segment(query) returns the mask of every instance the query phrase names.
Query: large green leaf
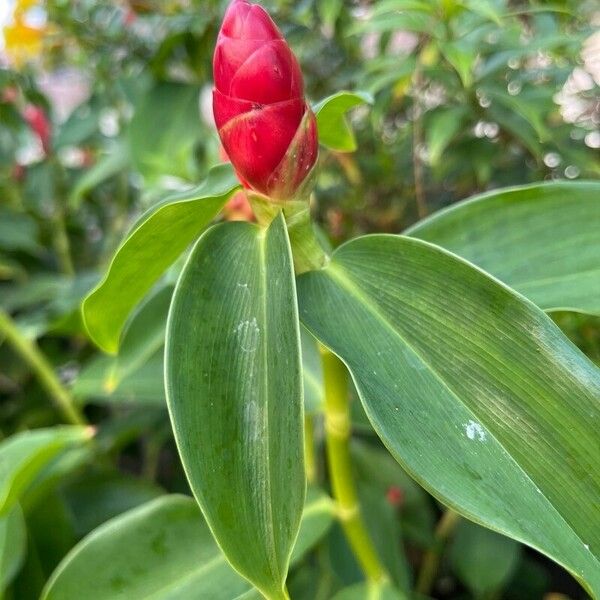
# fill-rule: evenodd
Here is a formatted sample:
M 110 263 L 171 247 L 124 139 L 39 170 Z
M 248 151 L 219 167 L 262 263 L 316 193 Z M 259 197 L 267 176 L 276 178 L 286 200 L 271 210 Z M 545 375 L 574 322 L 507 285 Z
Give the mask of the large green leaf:
M 42 597 L 47 600 L 125 600 L 145 600 L 150 596 L 155 600 L 231 600 L 251 590 L 251 586 L 230 567 L 214 540 L 194 500 L 183 496 L 171 495 L 155 500 L 108 521 L 85 538 L 66 556 L 51 578 Z M 292 561 L 297 560 L 325 534 L 333 519 L 333 502 L 321 492 L 310 491 Z
M 85 324 L 91 337 L 103 350 L 113 353 L 117 351 L 121 331 L 130 312 L 167 268 L 205 228 L 239 186 L 230 164 L 224 164 L 212 169 L 204 183 L 195 188 L 169 197 L 148 211 L 133 228 L 116 253 L 103 280 L 84 301 L 82 311 Z
M 565 309 L 600 314 L 600 192 L 600 182 L 555 182 L 504 189 L 476 196 L 433 215 L 408 230 L 406 234 L 438 244 L 467 259 L 500 279 L 546 310 Z
M 343 359 L 350 370 L 372 425 L 394 456 L 428 490 L 467 517 L 536 548 L 563 565 L 595 594 L 600 594 L 600 524 L 598 512 L 600 493 L 600 446 L 597 433 L 600 420 L 600 372 L 536 306 L 460 258 L 420 240 L 390 235 L 375 235 L 351 241 L 337 250 L 327 268 L 299 276 L 298 289 L 301 319 L 311 332 Z
M 203 235 L 192 252 L 178 282 L 170 311 L 166 337 L 165 364 L 167 400 L 178 447 L 192 489 L 219 544 L 234 567 L 271 598 L 281 598 L 291 551 L 298 530 L 304 497 L 302 385 L 300 359 L 299 330 L 291 253 L 283 216 L 279 214 L 267 230 L 246 222 L 226 223 L 214 227 Z
M 91 432 L 90 428 L 75 426 L 63 426 L 23 432 L 13 435 L 0 443 L 0 516 L 4 516 L 16 502 L 27 487 L 44 468 L 64 449 L 83 443 L 89 439 Z
M 356 150 L 357 145 L 353 131 L 347 120 L 346 113 L 351 109 L 364 104 L 372 104 L 373 100 L 369 93 L 363 92 L 355 92 L 341 91 L 321 101 L 313 107 L 316 116 L 320 143 L 330 149 L 342 152 L 352 152 Z
M 19 505 L 14 505 L 10 512 L 0 518 L 0 597 L 2 597 L 2 592 L 19 570 L 24 560 L 26 549 L 26 530 L 23 515 Z

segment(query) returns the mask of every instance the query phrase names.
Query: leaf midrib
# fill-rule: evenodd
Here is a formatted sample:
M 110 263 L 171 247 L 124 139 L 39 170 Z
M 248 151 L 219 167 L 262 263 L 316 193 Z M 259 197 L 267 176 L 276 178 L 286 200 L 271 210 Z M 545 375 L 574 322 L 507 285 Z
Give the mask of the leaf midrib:
M 511 462 L 515 464 L 520 472 L 524 475 L 526 480 L 530 482 L 534 489 L 541 489 L 517 460 L 513 457 L 483 420 L 467 405 L 460 398 L 430 363 L 424 359 L 418 351 L 398 332 L 383 313 L 370 300 L 359 285 L 347 275 L 343 268 L 336 264 L 334 259 L 323 272 L 330 272 L 332 278 L 336 281 L 352 295 L 356 297 L 370 312 L 378 320 L 400 340 L 427 368 L 430 372 L 466 410 L 470 414 L 485 426 L 498 446 Z M 579 534 L 542 491 L 541 495 L 550 507 L 567 527 L 575 536 L 582 546 L 586 546 Z M 572 567 L 566 565 L 555 556 L 556 561 L 571 570 Z M 590 553 L 595 562 L 600 564 L 600 560 L 594 555 Z M 521 540 L 519 540 L 534 547 L 531 541 Z M 511 533 L 509 537 L 515 537 Z
M 267 270 L 268 266 L 267 255 L 267 240 L 270 229 L 265 229 L 259 232 L 258 240 L 259 244 L 260 273 L 263 303 L 262 301 L 263 341 L 262 347 L 263 369 L 263 383 L 266 396 L 265 425 L 267 440 L 266 466 L 268 475 L 265 484 L 269 500 L 267 508 L 268 523 L 267 528 L 271 543 L 267 550 L 271 564 L 271 568 L 275 568 L 279 583 L 283 583 L 277 559 L 272 505 L 273 507 L 271 462 L 270 457 L 271 453 L 270 412 L 269 364 L 268 355 L 269 346 L 268 339 L 268 288 Z

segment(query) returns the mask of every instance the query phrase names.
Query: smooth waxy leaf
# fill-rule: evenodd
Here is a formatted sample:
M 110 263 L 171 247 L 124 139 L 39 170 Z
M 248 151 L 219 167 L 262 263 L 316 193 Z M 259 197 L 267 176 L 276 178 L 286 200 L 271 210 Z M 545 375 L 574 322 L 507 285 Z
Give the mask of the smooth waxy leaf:
M 352 152 L 356 150 L 357 144 L 353 131 L 347 120 L 346 113 L 351 109 L 364 104 L 372 104 L 373 100 L 370 94 L 363 92 L 353 92 L 341 91 L 323 100 L 314 106 L 314 111 L 316 116 L 320 143 L 330 149 L 342 152 Z
M 28 431 L 13 435 L 0 443 L 0 516 L 4 516 L 11 509 L 28 486 L 35 478 L 61 451 L 85 442 L 90 438 L 91 432 L 89 428 L 76 426 L 64 426 Z
M 117 351 L 121 332 L 127 318 L 134 307 L 149 290 L 160 276 L 204 229 L 217 214 L 239 185 L 229 163 L 212 169 L 204 183 L 196 188 L 171 196 L 148 211 L 133 228 L 116 253 L 103 280 L 84 301 L 82 311 L 85 324 L 90 336 L 97 345 L 107 352 L 113 353 Z
M 233 570 L 216 544 L 194 500 L 185 496 L 171 495 L 155 500 L 108 521 L 80 542 L 64 559 L 50 579 L 43 595 L 46 600 L 114 600 L 118 599 L 145 600 L 150 596 L 155 600 L 230 600 L 246 593 L 251 597 L 260 597 L 247 581 Z M 321 492 L 310 491 L 292 561 L 297 560 L 325 534 L 333 519 L 333 502 Z
M 21 509 L 18 505 L 14 505 L 10 511 L 2 517 L 0 517 L 0 596 L 2 596 L 2 592 L 19 570 L 24 560 L 26 549 L 26 539 L 27 535 L 23 515 Z
M 450 550 L 450 559 L 454 570 L 458 577 L 472 592 L 476 598 L 484 598 L 500 591 L 509 581 L 515 572 L 521 557 L 521 546 L 515 541 L 462 519 L 455 533 Z
M 524 295 L 545 310 L 572 310 L 600 315 L 600 182 L 555 182 L 504 189 L 474 197 L 435 214 L 407 230 L 407 234 L 442 246 L 478 265 Z
M 311 332 L 343 359 L 349 368 L 372 425 L 397 460 L 432 493 L 468 517 L 534 547 L 560 563 L 593 592 L 600 594 L 600 522 L 597 517 L 600 492 L 600 447 L 597 434 L 600 421 L 600 375 L 597 367 L 586 358 L 537 307 L 462 259 L 422 241 L 398 236 L 375 235 L 355 240 L 337 249 L 328 268 L 299 276 L 298 289 L 301 319 Z
M 291 552 L 298 529 L 304 498 L 302 379 L 300 365 L 299 330 L 291 253 L 283 218 L 280 213 L 266 230 L 247 222 L 227 223 L 215 226 L 203 235 L 192 252 L 178 282 L 170 311 L 166 337 L 165 366 L 167 399 L 178 448 L 192 489 L 219 544 L 234 567 L 271 598 L 281 598 Z

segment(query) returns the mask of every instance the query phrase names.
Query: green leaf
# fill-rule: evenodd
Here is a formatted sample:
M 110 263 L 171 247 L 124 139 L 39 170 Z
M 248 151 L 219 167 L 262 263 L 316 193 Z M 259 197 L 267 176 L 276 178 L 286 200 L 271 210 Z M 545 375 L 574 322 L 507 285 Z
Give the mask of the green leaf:
M 407 596 L 399 591 L 393 588 L 391 584 L 387 583 L 380 584 L 374 583 L 358 583 L 342 590 L 335 595 L 332 600 L 407 600 Z
M 118 372 L 117 357 L 102 355 L 97 356 L 86 364 L 78 376 L 72 388 L 72 392 L 78 401 L 87 402 L 93 401 L 118 405 L 143 404 L 160 407 L 165 407 L 164 380 L 163 373 L 164 369 L 163 350 L 159 350 L 140 366 L 125 374 Z
M 473 68 L 477 55 L 476 51 L 465 43 L 453 42 L 447 42 L 440 45 L 440 50 L 446 59 L 450 64 L 455 69 L 459 76 L 464 88 L 470 88 L 473 82 Z
M 497 595 L 513 576 L 518 565 L 521 555 L 521 546 L 515 541 L 472 523 L 462 520 L 459 524 L 454 536 L 450 550 L 450 559 L 454 570 L 458 577 L 470 590 L 476 598 L 483 598 Z
M 257 597 L 249 584 L 230 567 L 214 540 L 194 500 L 185 496 L 172 495 L 162 497 L 108 521 L 85 538 L 67 555 L 51 577 L 42 596 L 45 600 L 112 600 L 117 597 L 133 600 L 145 600 L 150 596 L 155 600 L 191 600 L 195 599 L 230 600 L 248 592 L 248 597 Z M 324 494 L 315 490 L 309 493 L 293 560 L 297 560 L 325 534 L 333 519 L 333 502 Z
M 308 413 L 314 413 L 318 412 L 322 409 L 324 398 L 324 391 L 322 378 L 321 359 L 317 344 L 314 338 L 301 326 L 302 368 L 304 401 L 305 411 Z
M 19 570 L 24 561 L 26 550 L 26 537 L 27 539 L 25 524 L 21 509 L 18 505 L 14 505 L 9 513 L 0 518 L 0 595 Z
M 562 333 L 544 312 L 477 268 L 442 249 L 419 240 L 399 236 L 375 235 L 354 240 L 338 248 L 327 268 L 301 275 L 297 281 L 301 318 L 309 330 L 347 364 L 372 425 L 396 459 L 430 492 L 469 518 L 536 548 L 564 566 L 593 593 L 600 595 L 600 522 L 597 518 L 600 489 L 600 450 L 597 434 L 600 417 L 600 371 Z
M 452 107 L 450 108 L 444 108 L 434 112 L 429 118 L 427 125 L 426 136 L 430 163 L 434 166 L 438 164 L 442 155 L 452 140 L 461 129 L 463 125 L 467 112 L 463 107 Z
M 527 297 L 544 310 L 570 310 L 600 315 L 600 182 L 568 182 L 564 181 L 503 189 L 479 195 L 436 213 L 408 230 L 406 234 L 440 245 L 477 265 Z
M 357 148 L 356 139 L 346 116 L 347 111 L 363 104 L 372 104 L 373 100 L 369 93 L 363 92 L 355 92 L 341 91 L 319 102 L 313 107 L 317 120 L 319 142 L 329 149 L 342 152 L 354 152 Z
M 553 138 L 552 137 L 543 119 L 546 112 L 541 110 L 539 104 L 532 99 L 527 97 L 523 94 L 513 96 L 506 93 L 491 89 L 486 89 L 486 94 L 488 94 L 492 100 L 496 101 L 506 108 L 510 112 L 515 113 L 524 119 L 534 130 L 537 136 L 539 142 L 545 142 Z
M 90 337 L 103 350 L 113 353 L 117 351 L 120 333 L 131 310 L 148 291 L 160 276 L 204 229 L 217 214 L 239 186 L 230 164 L 224 164 L 212 169 L 204 182 L 196 188 L 169 197 L 149 210 L 138 222 L 117 251 L 103 280 L 84 301 L 82 308 L 83 318 Z
M 135 168 L 150 181 L 168 175 L 189 179 L 193 176 L 193 151 L 202 134 L 202 124 L 199 117 L 198 106 L 199 88 L 193 85 L 174 83 L 160 83 L 142 95 L 131 122 L 129 131 L 130 153 Z
M 299 532 L 293 550 L 290 563 L 292 566 L 297 564 L 304 558 L 308 551 L 314 547 L 319 540 L 323 538 L 333 524 L 336 506 L 333 500 L 322 491 L 320 489 L 312 487 L 307 489 L 306 502 L 303 512 Z
M 302 381 L 300 359 L 299 332 L 291 252 L 283 217 L 280 213 L 267 230 L 246 222 L 226 223 L 213 227 L 202 236 L 189 257 L 178 282 L 170 311 L 166 337 L 165 364 L 167 400 L 178 447 L 191 487 L 220 546 L 233 566 L 271 598 L 281 598 L 293 544 L 298 530 L 304 497 Z
M 129 158 L 128 149 L 125 144 L 119 143 L 114 146 L 108 153 L 100 157 L 96 163 L 91 167 L 83 172 L 74 185 L 70 193 L 68 200 L 69 208 L 77 209 L 86 194 L 105 181 L 123 171 L 129 166 Z
M 84 443 L 90 438 L 90 428 L 74 426 L 64 426 L 28 431 L 16 434 L 0 442 L 0 516 L 5 515 L 12 508 L 26 488 L 45 467 L 62 451 L 70 447 Z
M 36 222 L 33 218 L 26 214 L 13 211 L 6 208 L 0 208 L 0 249 L 7 251 L 21 251 L 30 253 L 35 255 L 40 253 L 41 247 L 38 241 L 38 227 Z
M 74 530 L 78 537 L 82 537 L 101 525 L 108 520 L 136 507 L 151 501 L 164 493 L 159 487 L 147 480 L 122 475 L 117 472 L 105 471 L 91 471 L 87 468 L 84 474 L 62 486 L 61 491 L 72 519 Z

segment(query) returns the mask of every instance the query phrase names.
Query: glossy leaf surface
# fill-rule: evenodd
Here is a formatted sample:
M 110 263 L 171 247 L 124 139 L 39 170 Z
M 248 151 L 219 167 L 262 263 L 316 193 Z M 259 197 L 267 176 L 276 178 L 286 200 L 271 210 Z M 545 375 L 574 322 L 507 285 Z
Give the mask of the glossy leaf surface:
M 298 280 L 300 315 L 307 328 L 345 361 L 350 370 L 372 425 L 397 460 L 427 489 L 466 516 L 540 550 L 570 570 L 596 594 L 600 593 L 600 526 L 597 516 L 600 493 L 600 449 L 597 432 L 600 421 L 600 378 L 598 368 L 579 351 L 541 310 L 469 263 L 428 243 L 400 236 L 373 235 L 355 240 L 338 249 L 326 270 L 303 274 Z
M 374 101 L 367 92 L 355 92 L 341 91 L 319 102 L 314 108 L 317 121 L 319 140 L 321 144 L 332 150 L 343 152 L 354 152 L 357 147 L 356 139 L 347 119 L 346 113 L 351 109 L 364 104 L 370 104 Z
M 281 596 L 292 548 L 298 530 L 304 497 L 302 381 L 301 377 L 299 331 L 291 252 L 283 218 L 280 213 L 266 230 L 247 222 L 227 223 L 215 226 L 203 235 L 192 252 L 178 282 L 170 311 L 166 337 L 165 366 L 167 399 L 179 452 L 191 487 L 217 540 L 231 563 L 260 589 L 274 598 Z
M 510 188 L 477 196 L 439 212 L 410 228 L 406 233 L 444 247 L 474 263 L 503 281 L 545 310 L 563 309 L 600 314 L 600 182 L 555 182 Z
M 62 450 L 82 443 L 89 439 L 90 432 L 89 428 L 74 426 L 63 426 L 22 432 L 14 435 L 0 442 L 0 516 L 5 515 L 18 500 L 20 495 L 35 478 Z
M 162 274 L 203 230 L 217 214 L 239 185 L 230 165 L 226 164 L 213 168 L 204 182 L 196 188 L 171 196 L 149 210 L 134 227 L 117 251 L 103 280 L 84 301 L 82 309 L 85 324 L 90 336 L 99 347 L 108 352 L 115 353 L 118 348 L 120 334 L 127 318 L 132 310 Z
M 144 600 L 151 595 L 154 600 L 230 600 L 246 593 L 255 598 L 251 585 L 231 568 L 215 542 L 194 500 L 185 496 L 170 495 L 157 499 L 115 518 L 99 527 L 75 547 L 59 565 L 48 584 L 43 597 L 49 600 L 74 600 L 84 597 L 90 600 L 111 600 L 115 599 Z M 292 560 L 297 560 L 321 538 L 331 524 L 333 517 L 333 503 L 326 495 L 315 490 L 309 493 L 298 539 Z

